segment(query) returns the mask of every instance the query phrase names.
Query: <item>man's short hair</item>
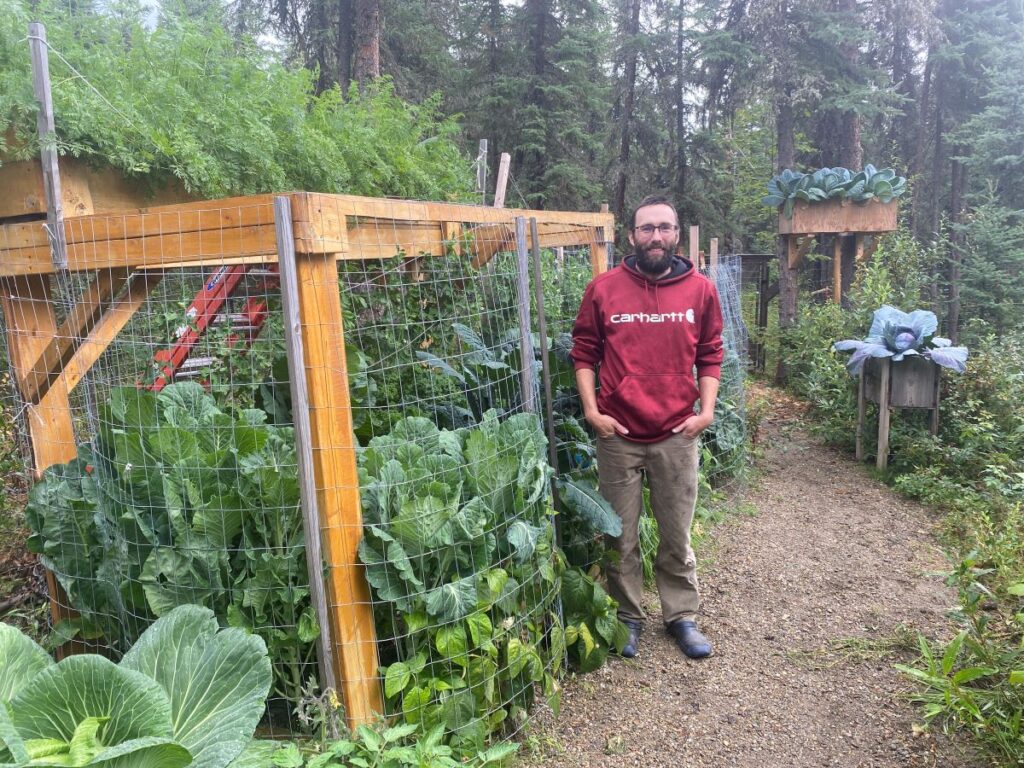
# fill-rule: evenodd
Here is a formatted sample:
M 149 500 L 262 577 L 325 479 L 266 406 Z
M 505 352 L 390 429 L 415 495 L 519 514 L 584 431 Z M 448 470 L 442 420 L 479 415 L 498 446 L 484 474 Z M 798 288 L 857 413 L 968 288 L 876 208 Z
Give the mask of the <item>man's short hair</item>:
M 661 195 L 648 195 L 642 199 L 638 205 L 633 210 L 630 216 L 629 223 L 629 232 L 635 228 L 636 215 L 641 208 L 657 205 L 665 205 L 671 208 L 675 216 L 678 224 L 678 213 L 672 201 L 667 196 Z

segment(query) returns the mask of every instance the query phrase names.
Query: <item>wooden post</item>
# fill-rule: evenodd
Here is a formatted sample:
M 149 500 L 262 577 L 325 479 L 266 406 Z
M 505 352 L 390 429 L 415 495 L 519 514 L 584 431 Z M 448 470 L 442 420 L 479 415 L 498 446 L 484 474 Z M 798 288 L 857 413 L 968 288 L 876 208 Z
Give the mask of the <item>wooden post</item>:
M 689 236 L 688 247 L 689 259 L 695 268 L 700 268 L 698 251 L 699 241 L 699 226 L 691 226 L 689 229 Z
M 935 372 L 933 395 L 932 399 L 933 407 L 931 411 L 929 423 L 929 430 L 931 435 L 937 436 L 939 429 L 939 408 L 941 388 L 941 369 L 937 368 Z
M 710 276 L 713 281 L 717 280 L 717 274 L 719 258 L 718 245 L 719 243 L 718 238 L 711 238 L 709 244 L 709 260 Z
M 538 411 L 536 396 L 537 389 L 534 374 L 534 363 L 535 355 L 532 343 L 529 280 L 529 251 L 526 236 L 526 219 L 518 215 L 515 219 L 515 228 L 517 263 L 517 297 L 521 355 L 521 367 L 520 374 L 522 407 L 525 412 L 534 413 Z
M 310 598 L 321 630 L 316 645 L 321 690 L 338 690 L 332 655 L 331 625 L 324 585 L 321 549 L 320 517 L 311 438 L 310 412 L 301 405 L 309 402 L 305 372 L 302 329 L 298 298 L 299 290 L 298 286 L 290 198 L 275 197 L 274 208 L 279 252 L 278 256 L 286 345 L 292 403 L 299 405 L 293 409 L 296 450 L 304 523 L 305 553 L 310 586 Z
M 865 377 L 863 367 L 859 373 L 858 382 L 857 409 L 857 422 L 855 438 L 855 457 L 858 461 L 863 459 L 863 432 L 866 409 Z
M 477 164 L 476 193 L 481 195 L 481 199 L 485 199 L 486 192 L 488 143 L 488 139 L 480 139 L 479 144 Z
M 9 357 L 19 391 L 24 396 L 27 381 L 34 373 L 32 369 L 57 333 L 57 324 L 46 275 L 5 278 L 0 286 L 0 305 L 4 314 Z M 68 392 L 63 380 L 58 379 L 35 404 L 26 404 L 25 419 L 32 456 L 32 474 L 37 481 L 45 469 L 55 464 L 68 462 L 76 457 L 77 451 Z M 51 572 L 47 570 L 46 575 L 50 600 L 51 617 L 54 624 L 75 615 L 69 608 L 62 589 Z M 74 650 L 84 650 L 80 643 L 68 648 L 57 649 L 59 658 Z
M 499 168 L 496 183 L 495 197 L 493 203 L 493 208 L 503 208 L 505 204 L 506 191 L 509 174 L 511 157 L 509 153 L 502 153 L 500 156 Z
M 330 587 L 330 632 L 333 643 L 333 667 L 339 679 L 349 727 L 370 723 L 383 712 L 371 598 L 357 549 L 363 531 L 346 359 L 343 320 L 335 255 L 324 253 L 303 253 L 295 256 L 298 318 L 305 361 L 308 402 L 294 401 L 294 410 L 308 411 L 315 487 Z
M 842 237 L 838 234 L 833 237 L 833 301 L 836 305 L 841 303 L 842 285 Z
M 876 467 L 880 470 L 885 470 L 887 466 L 890 423 L 890 410 L 891 360 L 884 357 L 881 361 L 881 373 L 879 391 L 879 405 L 878 436 L 876 462 Z
M 55 124 L 49 74 L 45 26 L 40 23 L 30 23 L 28 33 L 31 57 L 34 93 L 39 106 L 37 126 L 41 147 L 40 151 L 45 195 L 47 199 L 47 224 L 50 234 L 54 267 L 59 270 L 67 269 L 67 248 L 63 224 L 64 218 L 60 179 L 55 142 Z
M 537 309 L 537 320 L 538 334 L 541 345 L 540 353 L 541 361 L 542 383 L 544 395 L 544 422 L 548 443 L 548 460 L 552 470 L 551 485 L 553 509 L 560 512 L 562 508 L 555 478 L 558 472 L 557 444 L 554 426 L 553 399 L 550 359 L 547 341 L 547 332 L 540 244 L 536 218 L 530 218 L 530 225 L 532 270 L 535 305 Z M 550 520 L 557 546 L 561 546 L 561 515 L 552 514 Z

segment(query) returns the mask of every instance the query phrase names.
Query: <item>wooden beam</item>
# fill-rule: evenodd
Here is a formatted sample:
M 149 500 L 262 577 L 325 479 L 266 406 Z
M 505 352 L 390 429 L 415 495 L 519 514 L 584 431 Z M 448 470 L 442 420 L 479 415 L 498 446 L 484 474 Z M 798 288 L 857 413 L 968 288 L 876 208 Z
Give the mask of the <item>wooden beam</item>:
M 22 388 L 23 397 L 28 403 L 36 404 L 44 396 L 71 358 L 80 347 L 83 340 L 91 331 L 112 299 L 127 282 L 129 274 L 126 269 L 102 270 L 85 290 L 54 336 L 27 373 Z
M 699 226 L 689 226 L 689 232 L 688 247 L 689 259 L 695 268 L 699 268 Z
M 504 251 L 515 251 L 514 227 L 509 223 L 479 225 L 467 231 L 472 237 L 472 265 L 478 268 L 490 261 L 497 252 Z M 589 245 L 594 239 L 594 227 L 556 223 L 537 223 L 539 245 L 545 248 L 562 247 L 576 245 Z
M 712 279 L 716 279 L 719 259 L 718 247 L 719 243 L 718 238 L 711 238 L 709 242 L 709 266 Z
M 336 259 L 331 254 L 300 254 L 296 256 L 298 303 L 308 389 L 308 402 L 300 405 L 309 411 L 314 470 L 331 595 L 331 633 L 334 645 L 334 666 L 344 696 L 346 716 L 351 727 L 373 721 L 383 712 L 371 598 L 357 550 L 363 532 L 342 316 Z
M 63 369 L 60 379 L 68 392 L 72 392 L 85 375 L 98 360 L 125 326 L 143 305 L 150 293 L 161 281 L 164 275 L 158 271 L 133 273 L 126 289 L 118 296 L 97 321 Z
M 67 220 L 63 228 L 69 247 L 68 268 L 75 271 L 118 268 L 166 269 L 172 266 L 196 266 L 206 263 L 273 263 L 277 257 L 270 195 L 260 195 L 142 209 L 121 215 L 83 216 Z M 543 228 L 559 224 L 581 227 L 615 227 L 611 213 L 597 213 L 496 209 L 478 206 L 301 193 L 291 193 L 297 251 L 301 253 L 330 253 L 348 257 L 356 252 L 349 242 L 350 230 L 357 229 L 362 218 L 386 221 L 394 227 L 400 222 L 458 222 L 464 224 L 509 224 L 518 215 L 535 218 Z M 38 222 L 0 225 L 0 276 L 52 273 L 48 236 Z M 366 256 L 380 259 L 386 247 L 396 245 L 396 237 Z

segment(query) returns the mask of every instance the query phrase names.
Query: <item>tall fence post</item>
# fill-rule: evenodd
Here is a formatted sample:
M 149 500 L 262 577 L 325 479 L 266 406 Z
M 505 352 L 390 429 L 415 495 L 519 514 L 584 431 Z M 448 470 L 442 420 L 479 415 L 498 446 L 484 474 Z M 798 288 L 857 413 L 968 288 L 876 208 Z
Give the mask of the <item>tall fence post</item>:
M 317 645 L 317 655 L 321 689 L 338 689 L 332 656 L 331 625 L 323 577 L 319 513 L 313 457 L 309 410 L 301 406 L 293 408 L 293 421 L 303 516 L 306 561 L 310 584 L 310 595 L 320 629 Z M 298 298 L 299 290 L 296 270 L 293 227 L 289 197 L 276 197 L 274 201 L 274 215 L 277 234 L 279 267 L 286 348 L 292 403 L 297 405 L 309 402 L 305 371 L 301 321 Z
M 534 364 L 535 355 L 532 341 L 530 304 L 531 300 L 529 287 L 530 279 L 529 252 L 527 242 L 525 217 L 519 216 L 515 218 L 515 231 L 517 262 L 517 293 L 520 335 L 521 357 L 521 368 L 520 372 L 523 410 L 534 414 L 538 411 L 537 402 L 537 387 Z
M 351 728 L 374 721 L 384 710 L 379 681 L 374 618 L 368 585 L 358 557 L 358 544 L 363 533 L 337 265 L 334 253 L 296 253 L 289 197 L 276 197 L 274 203 L 283 294 L 290 294 L 285 331 L 291 348 L 293 338 L 301 341 L 302 358 L 289 359 L 293 388 L 299 378 L 306 380 L 306 399 L 292 397 L 297 429 L 301 412 L 309 418 L 307 449 L 313 475 L 303 482 L 312 483 L 312 492 L 302 498 L 313 500 L 320 515 L 310 519 L 307 543 L 323 531 L 326 562 L 330 576 L 330 608 L 322 606 L 329 619 L 321 626 L 330 630 L 334 676 L 340 682 L 347 722 Z M 321 559 L 310 559 L 310 582 L 322 572 Z M 294 264 L 292 289 L 288 289 L 283 279 L 287 262 Z
M 550 353 L 548 349 L 546 315 L 544 304 L 544 296 L 542 262 L 537 223 L 536 218 L 530 218 L 531 249 L 534 287 L 534 297 L 537 310 L 538 332 L 540 344 L 542 380 L 544 396 L 544 415 L 548 444 L 548 459 L 553 472 L 557 475 L 558 469 L 556 436 L 554 429 L 553 396 L 551 378 Z M 553 522 L 556 543 L 561 547 L 561 518 L 555 514 Z M 553 476 L 552 481 L 552 490 L 553 506 L 556 511 L 562 511 L 557 487 Z

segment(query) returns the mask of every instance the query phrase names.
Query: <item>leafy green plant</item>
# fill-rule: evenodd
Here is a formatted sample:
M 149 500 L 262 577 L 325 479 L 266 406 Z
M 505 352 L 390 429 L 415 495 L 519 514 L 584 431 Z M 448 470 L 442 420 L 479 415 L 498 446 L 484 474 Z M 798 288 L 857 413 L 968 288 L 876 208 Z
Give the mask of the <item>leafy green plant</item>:
M 791 219 L 794 205 L 798 200 L 811 203 L 834 199 L 862 202 L 874 200 L 887 204 L 906 192 L 906 178 L 897 176 L 893 169 L 878 170 L 868 163 L 860 173 L 842 167 L 822 168 L 809 174 L 786 169 L 772 178 L 767 185 L 769 194 L 762 199 L 763 204 L 772 207 L 782 207 L 782 215 Z
M 385 697 L 397 715 L 426 734 L 441 725 L 460 755 L 483 750 L 487 736 L 502 728 L 507 719 L 518 723 L 532 703 L 536 684 L 554 701 L 558 695 L 557 673 L 564 650 L 544 641 L 557 618 L 552 611 L 562 562 L 553 550 L 547 498 L 549 474 L 538 417 L 521 413 L 502 421 L 490 410 L 475 429 L 441 430 L 424 417 L 399 420 L 391 434 L 374 438 L 359 456 L 365 530 L 359 549 L 374 596 L 381 637 L 394 638 L 392 647 L 383 649 L 395 659 L 383 669 Z
M 199 384 L 187 382 L 169 385 L 158 394 L 133 388 L 115 389 L 101 413 L 101 428 L 95 446 L 82 446 L 77 460 L 49 468 L 30 494 L 25 516 L 33 532 L 28 545 L 56 575 L 80 617 L 61 629 L 64 636 L 99 637 L 121 652 L 155 619 L 184 604 L 197 603 L 212 608 L 222 623 L 258 633 L 272 651 L 276 694 L 295 702 L 313 668 L 314 641 L 320 632 L 309 599 L 294 442 L 291 428 L 269 426 L 263 411 L 222 412 Z
M 105 768 L 225 768 L 246 748 L 261 717 L 272 677 L 266 646 L 258 637 L 234 629 L 220 630 L 212 611 L 195 606 L 181 606 L 153 624 L 118 664 L 98 655 L 75 655 L 55 664 L 38 645 L 9 625 L 0 624 L 0 648 L 5 659 L 0 678 L 0 762 L 15 766 L 95 766 Z
M 562 576 L 562 597 L 565 643 L 570 658 L 581 672 L 593 671 L 603 665 L 610 650 L 621 651 L 628 639 L 628 629 L 616 616 L 618 605 L 591 576 L 579 569 L 569 569 Z
M 400 724 L 379 729 L 363 725 L 344 738 L 330 740 L 325 745 L 301 746 L 293 743 L 285 745 L 273 753 L 269 765 L 279 768 L 407 768 L 455 768 L 460 765 L 469 768 L 485 768 L 504 765 L 518 749 L 518 744 L 507 742 L 497 744 L 477 753 L 458 760 L 453 749 L 444 743 L 444 728 L 439 726 L 412 740 L 419 730 L 416 725 Z

